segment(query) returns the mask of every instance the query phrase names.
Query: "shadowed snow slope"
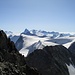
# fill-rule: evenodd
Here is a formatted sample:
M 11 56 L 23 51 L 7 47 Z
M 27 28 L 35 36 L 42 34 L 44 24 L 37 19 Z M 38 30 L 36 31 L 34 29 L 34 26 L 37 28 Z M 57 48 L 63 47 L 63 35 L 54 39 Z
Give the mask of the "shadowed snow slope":
M 12 40 L 15 44 L 16 43 L 20 36 L 21 35 L 15 35 L 11 37 L 11 42 Z
M 70 46 L 69 48 L 68 48 L 71 53 L 72 60 L 74 63 L 75 65 L 75 42 L 73 42 Z

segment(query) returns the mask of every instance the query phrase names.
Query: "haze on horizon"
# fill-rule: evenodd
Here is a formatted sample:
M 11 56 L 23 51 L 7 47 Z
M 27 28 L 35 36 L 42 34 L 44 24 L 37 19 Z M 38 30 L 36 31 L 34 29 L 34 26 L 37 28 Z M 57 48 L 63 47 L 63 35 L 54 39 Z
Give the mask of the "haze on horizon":
M 42 30 L 51 31 L 66 32 L 75 32 L 75 0 L 0 0 L 0 29 L 16 32 L 20 32 L 24 31 L 25 28 L 28 28 L 29 30 L 33 29 Z

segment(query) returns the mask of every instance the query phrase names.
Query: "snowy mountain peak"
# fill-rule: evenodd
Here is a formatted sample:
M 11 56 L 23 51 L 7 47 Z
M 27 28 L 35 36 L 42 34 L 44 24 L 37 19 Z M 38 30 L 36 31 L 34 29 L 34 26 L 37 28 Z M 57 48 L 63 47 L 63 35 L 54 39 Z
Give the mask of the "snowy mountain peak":
M 25 29 L 24 32 L 20 33 L 22 34 L 31 35 L 30 31 L 27 29 Z
M 27 29 L 25 29 L 24 33 L 26 33 L 31 32 Z
M 14 33 L 10 31 L 9 31 L 5 31 L 5 33 Z

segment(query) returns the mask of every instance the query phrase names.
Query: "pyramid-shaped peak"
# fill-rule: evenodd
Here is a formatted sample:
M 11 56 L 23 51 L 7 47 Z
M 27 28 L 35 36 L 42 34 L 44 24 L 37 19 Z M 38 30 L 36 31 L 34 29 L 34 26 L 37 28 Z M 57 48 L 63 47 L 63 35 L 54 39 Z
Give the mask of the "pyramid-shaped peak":
M 24 33 L 28 33 L 31 32 L 27 29 L 25 29 Z
M 27 29 L 25 29 L 24 32 L 23 32 L 20 34 L 31 35 L 30 31 Z

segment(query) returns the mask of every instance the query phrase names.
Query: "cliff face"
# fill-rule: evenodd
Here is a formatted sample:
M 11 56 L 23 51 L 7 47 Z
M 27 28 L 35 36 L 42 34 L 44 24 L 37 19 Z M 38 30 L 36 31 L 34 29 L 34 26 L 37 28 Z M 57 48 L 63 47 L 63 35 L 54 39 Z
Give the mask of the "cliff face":
M 64 47 L 60 45 L 57 46 L 46 46 L 45 48 L 36 50 L 32 53 L 29 55 L 28 56 L 26 59 L 27 65 L 31 66 L 29 67 L 34 67 L 38 69 L 38 72 L 39 70 L 42 74 L 43 75 L 69 75 L 69 71 L 68 70 L 67 65 L 69 65 L 73 62 L 70 60 L 71 56 L 70 52 L 68 51 L 69 50 Z
M 23 56 L 20 54 L 19 53 L 16 48 L 13 42 L 9 40 L 11 39 L 9 38 L 7 38 L 7 37 L 3 30 L 1 30 L 0 33 L 0 75 L 40 75 L 36 69 L 28 67 L 26 64 L 26 62 L 24 56 Z

